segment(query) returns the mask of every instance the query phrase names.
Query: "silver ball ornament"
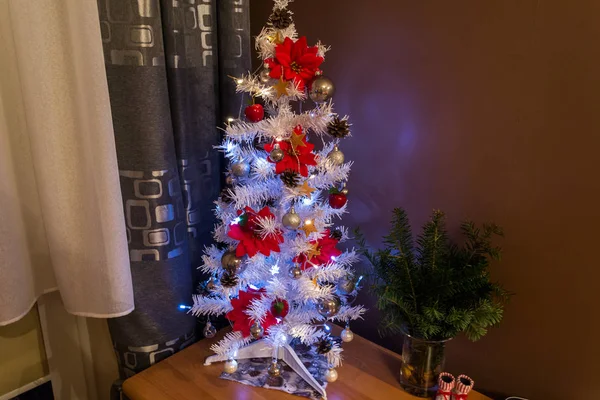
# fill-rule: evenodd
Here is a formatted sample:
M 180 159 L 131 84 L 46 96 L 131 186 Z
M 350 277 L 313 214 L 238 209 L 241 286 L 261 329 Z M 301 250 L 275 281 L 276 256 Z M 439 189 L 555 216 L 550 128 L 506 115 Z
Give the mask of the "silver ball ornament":
M 315 76 L 309 84 L 308 88 L 308 92 L 310 99 L 314 101 L 315 103 L 320 104 L 325 102 L 332 98 L 335 92 L 335 87 L 332 81 L 328 78 L 324 76 Z
M 302 271 L 300 267 L 296 266 L 290 268 L 289 273 L 290 277 L 294 279 L 299 279 L 302 275 Z
M 288 229 L 294 230 L 298 228 L 302 222 L 300 217 L 296 212 L 294 208 L 295 207 L 292 207 L 289 212 L 283 215 L 282 220 L 282 224 Z
M 217 332 L 215 327 L 209 322 L 207 322 L 203 330 L 203 334 L 205 338 L 213 338 L 216 334 Z
M 270 71 L 268 68 L 264 68 L 260 71 L 259 76 L 259 78 L 262 83 L 267 83 L 272 79 L 270 76 Z
M 327 382 L 331 383 L 336 381 L 338 378 L 338 374 L 337 372 L 334 368 L 330 368 L 325 374 L 325 378 Z
M 231 170 L 233 174 L 234 175 L 238 177 L 244 177 L 248 175 L 250 171 L 250 166 L 248 163 L 241 161 L 243 162 L 237 162 L 231 165 Z
M 255 323 L 251 326 L 250 331 L 250 332 L 253 338 L 258 339 L 259 339 L 263 336 L 264 332 L 264 330 L 260 324 L 259 323 Z
M 347 327 L 348 328 L 343 329 L 340 336 L 342 341 L 347 343 L 352 341 L 354 337 L 354 333 Z
M 329 160 L 335 165 L 342 165 L 344 162 L 345 158 L 344 153 L 340 151 L 337 145 L 336 145 L 332 151 L 327 155 L 328 160 Z
M 244 266 L 242 258 L 236 256 L 235 250 L 227 250 L 223 255 L 221 259 L 221 264 L 224 269 L 231 274 L 238 274 L 244 271 Z
M 285 155 L 285 152 L 280 148 L 279 144 L 275 144 L 274 149 L 270 152 L 269 156 L 270 160 L 276 163 L 284 159 Z
M 322 317 L 329 318 L 335 316 L 339 311 L 341 306 L 341 302 L 340 298 L 336 295 L 332 295 L 329 299 L 320 299 L 317 304 L 317 310 Z
M 237 371 L 238 367 L 238 362 L 235 360 L 229 360 L 225 362 L 224 367 L 224 372 L 230 374 L 234 373 Z
M 269 366 L 267 371 L 270 376 L 274 377 L 278 377 L 281 375 L 282 371 L 282 369 L 280 365 L 275 361 L 273 361 Z

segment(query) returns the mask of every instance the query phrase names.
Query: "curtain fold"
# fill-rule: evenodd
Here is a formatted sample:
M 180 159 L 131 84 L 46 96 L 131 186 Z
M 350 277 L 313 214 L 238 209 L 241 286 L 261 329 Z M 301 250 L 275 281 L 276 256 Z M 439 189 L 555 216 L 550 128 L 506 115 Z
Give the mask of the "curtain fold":
M 43 0 L 32 2 L 0 0 L 0 148 L 0 326 L 24 316 L 40 294 L 59 289 L 65 308 L 75 315 L 109 318 L 128 314 L 133 308 L 133 294 L 113 132 L 97 10 L 93 0 Z
M 241 26 L 229 25 L 229 29 L 244 30 L 244 35 L 248 35 L 248 3 L 244 0 L 190 0 L 184 1 L 163 0 L 97 0 L 120 174 L 136 310 L 127 316 L 110 320 L 109 325 L 123 377 L 127 377 L 165 358 L 193 342 L 195 338 L 195 319 L 178 309 L 180 304 L 190 304 L 196 270 L 201 262 L 201 251 L 204 245 L 209 244 L 213 223 L 212 203 L 220 191 L 220 174 L 219 157 L 213 146 L 219 143 L 218 93 L 219 71 L 217 29 L 223 17 L 237 12 Z M 247 57 L 234 59 L 228 68 L 239 71 L 249 69 L 249 41 L 237 43 L 236 54 Z

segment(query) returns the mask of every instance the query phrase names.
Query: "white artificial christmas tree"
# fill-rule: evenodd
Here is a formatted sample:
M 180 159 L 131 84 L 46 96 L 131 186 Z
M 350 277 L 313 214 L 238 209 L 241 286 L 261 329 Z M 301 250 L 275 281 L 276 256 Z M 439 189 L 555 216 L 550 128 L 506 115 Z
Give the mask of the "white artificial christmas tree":
M 316 348 L 326 357 L 329 367 L 325 379 L 331 382 L 337 378 L 336 369 L 342 362 L 341 343 L 330 337 L 328 321 L 346 323 L 341 339 L 346 342 L 353 339 L 348 322 L 361 318 L 365 308 L 352 305 L 361 280 L 350 267 L 358 258 L 354 251 L 341 251 L 338 244 L 348 239 L 347 228 L 335 225 L 346 211 L 346 183 L 351 165 L 340 150 L 339 141 L 350 135 L 347 117 L 339 117 L 334 111 L 331 99 L 334 89 L 332 82 L 324 76 L 319 68 L 328 49 L 320 43 L 309 47 L 304 37 L 298 38 L 288 7 L 289 0 L 276 0 L 269 21 L 256 38 L 256 48 L 263 65 L 257 73 L 236 78 L 237 91 L 252 99 L 252 104 L 245 109 L 245 120 L 230 118 L 223 142 L 219 147 L 229 162 L 227 185 L 216 204 L 215 212 L 219 221 L 213 234 L 217 244 L 206 249 L 201 270 L 213 276 L 206 284 L 204 294 L 195 296 L 191 312 L 195 315 L 214 316 L 225 313 L 234 330 L 210 348 L 216 353 L 205 362 L 225 361 L 225 372 L 235 372 L 239 358 L 273 357 L 268 374 L 280 374 L 279 360 L 283 360 L 325 398 L 325 390 L 299 360 L 290 344 L 293 338 Z M 214 336 L 214 327 L 208 321 L 204 336 Z M 315 107 L 302 112 L 304 101 Z

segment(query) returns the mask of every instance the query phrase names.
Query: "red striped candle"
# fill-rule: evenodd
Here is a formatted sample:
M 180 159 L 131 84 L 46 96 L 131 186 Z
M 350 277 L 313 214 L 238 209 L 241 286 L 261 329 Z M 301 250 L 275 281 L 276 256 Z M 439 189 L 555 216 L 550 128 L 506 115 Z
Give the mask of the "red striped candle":
M 460 375 L 456 380 L 456 385 L 455 383 L 454 392 L 451 400 L 466 400 L 468 396 L 468 393 L 472 390 L 474 385 L 474 381 L 469 377 L 465 375 Z
M 451 398 L 452 390 L 455 385 L 455 380 L 454 376 L 447 372 L 442 372 L 438 378 L 438 390 L 436 394 L 435 400 L 450 400 Z

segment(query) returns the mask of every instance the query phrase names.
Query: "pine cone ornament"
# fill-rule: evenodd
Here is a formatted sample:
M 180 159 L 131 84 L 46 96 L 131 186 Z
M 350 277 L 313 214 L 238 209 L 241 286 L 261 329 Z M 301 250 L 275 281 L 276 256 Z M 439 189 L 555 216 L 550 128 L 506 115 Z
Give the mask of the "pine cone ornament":
M 273 12 L 269 18 L 268 23 L 271 26 L 276 29 L 284 29 L 288 27 L 293 23 L 292 14 L 289 10 L 285 9 L 278 9 Z
M 233 274 L 225 273 L 221 277 L 220 281 L 222 286 L 225 287 L 229 288 L 237 286 L 239 280 L 237 276 Z
M 336 138 L 344 138 L 350 134 L 350 124 L 345 119 L 341 119 L 338 117 L 334 117 L 334 119 L 328 124 L 327 129 L 328 133 L 332 136 Z
M 280 178 L 287 187 L 293 188 L 297 186 L 298 186 L 300 177 L 298 173 L 296 171 L 288 170 L 280 174 Z
M 328 338 L 320 341 L 317 345 L 317 352 L 320 354 L 325 354 L 329 352 L 333 347 L 333 342 L 329 339 Z
M 343 235 L 341 230 L 337 229 L 335 229 L 330 232 L 330 237 L 336 240 L 341 240 Z

